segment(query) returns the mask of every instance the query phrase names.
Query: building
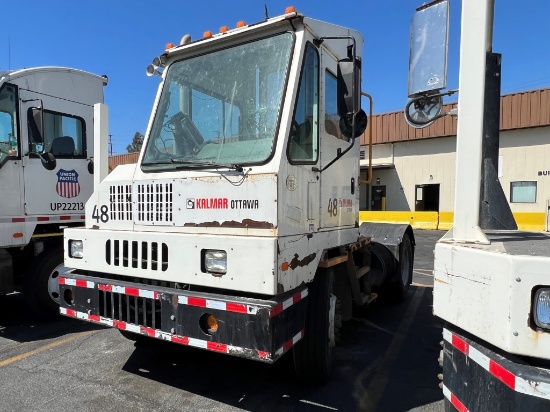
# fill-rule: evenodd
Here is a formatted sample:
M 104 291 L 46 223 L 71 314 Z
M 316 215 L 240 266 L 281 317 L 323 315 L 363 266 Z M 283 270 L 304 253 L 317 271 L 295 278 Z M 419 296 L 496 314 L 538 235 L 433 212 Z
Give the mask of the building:
M 113 155 L 109 157 L 109 172 L 110 172 L 116 168 L 116 166 L 124 164 L 132 164 L 137 163 L 137 161 L 139 157 L 139 152 L 132 152 L 134 153 L 129 153 L 123 154 Z
M 417 227 L 424 227 L 448 229 L 452 226 L 454 198 L 456 134 L 457 121 L 456 117 L 446 116 L 424 129 L 415 129 L 407 125 L 402 111 L 375 115 L 372 120 L 372 155 L 373 175 L 370 183 L 361 187 L 361 220 L 390 221 L 408 221 Z M 505 194 L 520 229 L 548 230 L 550 201 L 550 88 L 503 95 L 501 99 L 500 140 L 498 175 Z M 367 179 L 368 157 L 368 128 L 361 140 L 361 154 L 365 154 L 361 161 L 361 179 Z M 453 104 L 443 107 L 447 111 L 457 106 Z

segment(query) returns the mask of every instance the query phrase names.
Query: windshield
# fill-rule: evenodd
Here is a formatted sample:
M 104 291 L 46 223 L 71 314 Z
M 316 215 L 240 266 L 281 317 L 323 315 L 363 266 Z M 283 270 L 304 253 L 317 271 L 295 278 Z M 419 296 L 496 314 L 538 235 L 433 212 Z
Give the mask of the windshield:
M 293 37 L 291 33 L 283 33 L 275 36 L 254 41 L 174 63 L 169 66 L 159 103 L 145 151 L 142 166 L 148 169 L 171 168 L 176 166 L 205 167 L 220 165 L 239 165 L 263 162 L 269 158 L 273 148 L 292 45 Z

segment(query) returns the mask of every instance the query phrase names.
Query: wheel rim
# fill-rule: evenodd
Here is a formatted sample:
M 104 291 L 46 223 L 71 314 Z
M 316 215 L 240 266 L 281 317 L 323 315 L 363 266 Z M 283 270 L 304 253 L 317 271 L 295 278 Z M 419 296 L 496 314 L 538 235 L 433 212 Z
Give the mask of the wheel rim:
M 409 281 L 409 275 L 411 267 L 411 251 L 408 243 L 404 244 L 403 258 L 404 258 L 400 263 L 399 261 L 401 268 L 401 277 L 402 283 L 403 285 L 407 285 Z
M 335 322 L 336 304 L 337 298 L 336 296 L 331 294 L 330 296 L 329 307 L 329 326 L 328 330 L 329 346 L 329 351 L 336 345 L 335 336 Z
M 59 287 L 58 278 L 60 270 L 65 266 L 61 264 L 52 270 L 48 278 L 48 294 L 51 299 L 57 304 L 59 304 Z

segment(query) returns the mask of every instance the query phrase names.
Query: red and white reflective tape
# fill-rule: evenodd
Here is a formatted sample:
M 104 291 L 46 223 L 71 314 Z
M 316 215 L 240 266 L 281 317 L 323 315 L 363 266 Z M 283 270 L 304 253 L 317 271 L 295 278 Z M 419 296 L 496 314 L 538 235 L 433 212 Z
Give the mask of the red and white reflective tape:
M 274 317 L 276 316 L 294 304 L 298 303 L 301 300 L 308 296 L 308 289 L 306 288 L 300 292 L 295 294 L 283 302 L 278 304 L 278 305 L 271 309 L 270 313 L 270 317 Z
M 443 393 L 444 395 L 451 403 L 457 410 L 459 412 L 468 412 L 468 410 L 462 402 L 444 385 L 443 386 Z
M 519 376 L 515 375 L 504 367 L 485 355 L 458 336 L 447 329 L 443 329 L 443 335 L 444 339 L 476 363 L 482 367 L 492 375 L 513 390 L 527 395 L 546 399 L 550 399 L 550 384 L 543 382 L 529 381 Z
M 221 301 L 203 298 L 194 297 L 190 296 L 178 295 L 178 303 L 184 305 L 215 309 L 225 311 L 246 314 L 251 314 L 256 315 L 260 307 L 254 305 L 250 305 L 238 303 Z
M 57 282 L 61 285 L 67 285 L 80 287 L 87 288 L 94 288 L 95 283 L 90 281 L 64 278 L 63 277 L 59 277 Z
M 160 295 L 159 293 L 154 291 L 132 287 L 127 287 L 114 285 L 102 284 L 98 284 L 98 290 L 115 293 L 122 294 L 130 296 L 147 298 L 151 299 L 158 300 Z
M 277 350 L 276 349 L 275 355 L 278 357 L 285 353 L 286 352 L 299 341 L 304 337 L 304 331 L 303 329 L 299 332 L 292 338 L 283 344 L 284 345 Z
M 233 302 L 227 302 L 218 300 L 182 295 L 178 295 L 178 303 L 184 305 L 215 309 L 225 311 L 244 314 L 256 315 L 261 307 L 259 306 Z M 106 284 L 98 284 L 98 289 L 102 291 L 110 292 L 132 296 L 143 297 L 157 300 L 161 297 L 159 292 L 143 289 Z M 289 307 L 306 297 L 308 293 L 307 288 L 301 292 L 297 293 L 288 299 L 272 308 L 270 311 L 270 317 L 276 316 Z M 59 283 L 74 286 L 93 289 L 95 286 L 94 282 L 70 279 L 59 277 Z
M 20 217 L 0 218 L 0 223 L 11 223 L 48 222 L 71 221 L 85 221 L 85 215 L 53 215 L 51 216 L 30 216 Z
M 61 307 L 59 312 L 63 315 L 97 323 L 122 330 L 133 332 L 183 345 L 195 347 L 221 353 L 245 356 L 251 354 L 260 359 L 269 360 L 271 357 L 271 353 L 263 351 L 238 347 L 226 344 L 208 341 L 200 339 L 177 335 L 151 328 L 89 314 Z

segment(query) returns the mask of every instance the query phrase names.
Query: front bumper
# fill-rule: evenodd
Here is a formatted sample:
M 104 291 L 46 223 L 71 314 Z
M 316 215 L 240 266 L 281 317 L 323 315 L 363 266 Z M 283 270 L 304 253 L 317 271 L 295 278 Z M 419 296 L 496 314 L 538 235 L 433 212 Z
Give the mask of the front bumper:
M 197 292 L 84 276 L 71 271 L 59 277 L 60 291 L 60 314 L 155 338 L 204 349 L 267 362 L 274 362 L 303 337 L 308 290 L 305 286 L 267 300 L 254 299 Z M 201 326 L 201 320 L 206 314 L 214 315 L 218 321 L 219 330 L 212 334 L 206 333 Z
M 459 411 L 550 411 L 550 370 L 520 363 L 499 354 L 477 342 L 453 331 L 444 328 L 443 387 L 443 392 L 448 401 Z

